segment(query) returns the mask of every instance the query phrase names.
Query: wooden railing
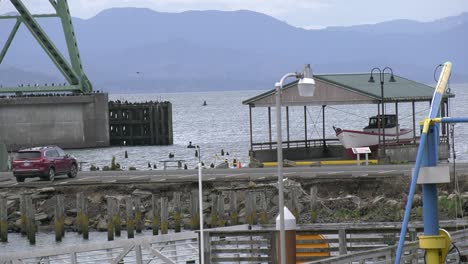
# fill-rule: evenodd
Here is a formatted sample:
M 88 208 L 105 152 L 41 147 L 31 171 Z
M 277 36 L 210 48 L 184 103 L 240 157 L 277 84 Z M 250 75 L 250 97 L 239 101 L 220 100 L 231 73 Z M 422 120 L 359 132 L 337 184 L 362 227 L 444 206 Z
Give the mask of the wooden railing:
M 88 244 L 82 244 L 66 247 L 51 247 L 50 249 L 6 254 L 0 254 L 0 264 L 29 263 L 68 263 L 72 264 L 87 263 L 135 263 L 139 264 L 146 263 L 193 263 L 198 262 L 199 258 L 198 247 L 198 235 L 194 232 L 179 233 L 157 236 L 146 237 L 135 239 L 107 242 Z

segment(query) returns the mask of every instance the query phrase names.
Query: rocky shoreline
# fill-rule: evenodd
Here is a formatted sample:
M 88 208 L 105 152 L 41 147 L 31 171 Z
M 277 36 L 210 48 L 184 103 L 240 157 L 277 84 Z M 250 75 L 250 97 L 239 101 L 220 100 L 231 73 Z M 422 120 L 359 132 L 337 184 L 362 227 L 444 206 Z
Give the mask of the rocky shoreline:
M 338 179 L 328 179 L 324 178 L 285 180 L 286 206 L 297 215 L 299 224 L 342 222 L 397 222 L 402 220 L 409 187 L 409 176 L 396 176 L 376 178 L 361 178 L 345 177 Z M 191 228 L 190 203 L 191 193 L 199 187 L 195 184 L 185 184 L 123 184 L 64 187 L 49 187 L 37 189 L 21 188 L 0 189 L 0 196 L 7 199 L 8 222 L 9 232 L 19 232 L 21 227 L 20 212 L 20 194 L 25 192 L 30 194 L 36 209 L 35 218 L 39 231 L 47 232 L 53 230 L 54 210 L 54 195 L 63 194 L 65 199 L 65 227 L 67 231 L 75 231 L 76 213 L 76 194 L 80 192 L 87 198 L 90 221 L 90 230 L 106 231 L 107 227 L 106 202 L 108 197 L 113 197 L 120 201 L 129 196 L 141 197 L 142 205 L 140 209 L 144 220 L 145 228 L 151 228 L 152 208 L 151 204 L 152 196 L 168 198 L 169 228 L 174 226 L 174 204 L 172 200 L 175 192 L 181 193 L 181 205 L 182 225 L 186 230 Z M 203 194 L 203 210 L 207 227 L 216 227 L 219 223 L 212 223 L 210 218 L 213 200 L 216 195 L 223 195 L 226 220 L 224 224 L 229 225 L 229 192 L 233 191 L 237 193 L 238 215 L 240 223 L 247 223 L 246 202 L 248 193 L 263 194 L 255 195 L 256 223 L 262 223 L 260 198 L 264 194 L 266 206 L 266 223 L 273 224 L 278 211 L 277 187 L 275 182 L 220 182 L 218 183 L 205 183 Z M 441 220 L 452 220 L 458 217 L 463 217 L 468 211 L 468 192 L 457 192 L 452 189 L 453 184 L 446 184 L 439 187 L 439 208 Z M 411 219 L 415 221 L 422 220 L 422 201 L 420 187 L 414 198 Z M 468 184 L 462 184 L 460 190 L 468 190 Z M 124 210 L 124 205 L 120 202 L 121 214 Z M 125 218 L 122 216 L 122 226 L 125 226 Z M 462 177 L 462 183 L 466 177 Z

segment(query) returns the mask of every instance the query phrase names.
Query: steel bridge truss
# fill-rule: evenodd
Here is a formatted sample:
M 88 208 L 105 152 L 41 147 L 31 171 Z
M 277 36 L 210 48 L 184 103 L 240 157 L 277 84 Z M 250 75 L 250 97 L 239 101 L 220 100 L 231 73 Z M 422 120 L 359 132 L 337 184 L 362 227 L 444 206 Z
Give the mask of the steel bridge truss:
M 24 24 L 61 73 L 68 83 L 68 85 L 43 86 L 25 87 L 4 87 L 0 88 L 0 93 L 30 93 L 53 92 L 64 92 L 87 93 L 93 92 L 92 85 L 85 74 L 83 69 L 70 13 L 67 0 L 48 0 L 56 12 L 52 14 L 32 14 L 27 8 L 21 0 L 9 0 L 16 9 L 19 15 L 8 15 L 0 16 L 0 19 L 15 19 L 16 22 L 11 31 L 6 42 L 0 52 L 0 64 L 1 64 L 21 24 Z M 70 59 L 71 65 L 66 59 L 37 21 L 37 18 L 48 18 L 51 17 L 59 17 L 61 21 Z

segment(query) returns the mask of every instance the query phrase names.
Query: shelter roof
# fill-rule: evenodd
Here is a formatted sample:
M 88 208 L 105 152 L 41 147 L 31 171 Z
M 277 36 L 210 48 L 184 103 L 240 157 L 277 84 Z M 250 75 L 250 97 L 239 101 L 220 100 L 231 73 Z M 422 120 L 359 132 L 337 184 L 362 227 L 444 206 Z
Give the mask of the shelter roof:
M 316 89 L 313 97 L 300 97 L 297 88 L 297 81 L 292 82 L 284 85 L 282 95 L 282 105 L 296 106 L 311 105 L 334 105 L 357 104 L 375 104 L 381 102 L 381 88 L 378 74 L 374 74 L 375 83 L 369 82 L 370 73 L 359 73 L 357 74 L 326 74 L 314 75 L 316 83 Z M 396 82 L 389 82 L 390 74 L 384 74 L 384 102 L 394 102 L 431 101 L 435 88 L 431 86 L 401 77 L 394 75 Z M 243 104 L 260 107 L 275 106 L 275 89 L 274 89 L 243 101 Z M 451 94 L 447 96 L 453 97 L 455 95 Z

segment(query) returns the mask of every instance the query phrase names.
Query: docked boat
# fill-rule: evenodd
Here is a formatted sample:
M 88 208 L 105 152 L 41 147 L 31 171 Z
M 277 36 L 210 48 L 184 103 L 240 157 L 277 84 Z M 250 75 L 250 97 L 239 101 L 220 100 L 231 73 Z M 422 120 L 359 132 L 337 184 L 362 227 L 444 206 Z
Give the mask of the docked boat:
M 407 142 L 413 139 L 412 129 L 399 129 L 396 115 L 382 115 L 377 115 L 369 118 L 369 122 L 368 126 L 364 127 L 362 131 L 343 129 L 337 127 L 333 127 L 338 138 L 344 147 L 347 149 L 358 147 L 374 147 L 379 145 L 379 136 L 382 141 L 384 132 L 385 134 L 385 140 L 387 144 L 390 142 Z M 379 129 L 379 123 L 383 125 Z

